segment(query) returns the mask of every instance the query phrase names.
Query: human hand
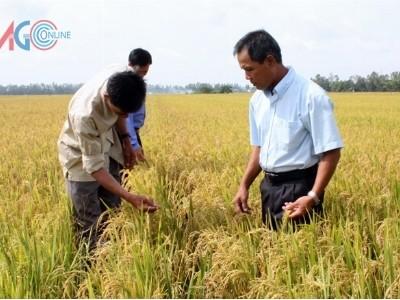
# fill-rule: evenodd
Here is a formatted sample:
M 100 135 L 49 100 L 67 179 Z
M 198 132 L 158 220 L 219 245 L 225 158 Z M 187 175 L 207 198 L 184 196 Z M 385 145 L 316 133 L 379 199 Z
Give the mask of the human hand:
M 293 202 L 285 202 L 283 207 L 282 208 L 287 214 L 287 215 L 290 219 L 294 219 L 303 216 L 309 211 L 311 210 L 314 205 L 314 199 L 309 196 L 302 196 L 295 201 Z
M 159 207 L 154 201 L 154 200 L 149 197 L 137 195 L 130 194 L 130 197 L 126 200 L 130 203 L 137 209 L 143 212 L 152 213 L 153 213 L 159 209 Z
M 137 162 L 141 161 L 145 161 L 147 159 L 145 159 L 143 150 L 140 146 L 138 149 L 133 149 L 135 156 L 135 161 Z
M 124 167 L 128 169 L 132 169 L 135 164 L 137 163 L 136 158 L 135 150 L 133 148 L 131 144 L 130 139 L 123 139 L 122 144 L 124 160 Z
M 234 203 L 234 207 L 235 211 L 237 214 L 241 213 L 245 213 L 250 214 L 251 209 L 248 205 L 247 203 L 249 194 L 247 189 L 245 188 L 239 188 L 239 190 L 235 196 L 233 201 Z

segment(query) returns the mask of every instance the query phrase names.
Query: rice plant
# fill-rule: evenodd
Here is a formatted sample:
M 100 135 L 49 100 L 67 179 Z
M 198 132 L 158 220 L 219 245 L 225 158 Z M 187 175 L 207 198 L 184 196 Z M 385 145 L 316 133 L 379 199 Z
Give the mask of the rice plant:
M 69 96 L 0 96 L 0 298 L 61 298 L 65 297 L 116 298 L 400 298 L 400 292 L 400 217 L 400 150 L 399 143 L 400 93 L 349 93 L 331 95 L 345 146 L 338 168 L 325 196 L 325 216 L 295 232 L 288 230 L 273 232 L 262 226 L 258 185 L 261 177 L 252 186 L 250 197 L 251 216 L 235 216 L 232 201 L 250 152 L 247 120 L 248 94 L 218 95 L 150 95 L 148 101 L 148 115 L 142 135 L 147 163 L 139 165 L 129 172 L 126 187 L 135 192 L 150 195 L 162 206 L 161 210 L 153 215 L 140 214 L 125 202 L 121 212 L 113 214 L 95 253 L 89 256 L 85 248 L 75 244 L 71 224 L 71 208 L 57 158 L 56 140 L 65 117 Z

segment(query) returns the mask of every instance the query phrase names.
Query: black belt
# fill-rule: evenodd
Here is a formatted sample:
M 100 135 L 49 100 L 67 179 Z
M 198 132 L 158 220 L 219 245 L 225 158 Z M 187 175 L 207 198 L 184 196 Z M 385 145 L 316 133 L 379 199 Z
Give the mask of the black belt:
M 277 173 L 264 171 L 265 174 L 269 181 L 273 183 L 279 183 L 287 181 L 296 180 L 314 176 L 316 175 L 318 168 L 318 164 L 316 164 L 311 167 L 305 169 L 301 169 L 290 171 Z

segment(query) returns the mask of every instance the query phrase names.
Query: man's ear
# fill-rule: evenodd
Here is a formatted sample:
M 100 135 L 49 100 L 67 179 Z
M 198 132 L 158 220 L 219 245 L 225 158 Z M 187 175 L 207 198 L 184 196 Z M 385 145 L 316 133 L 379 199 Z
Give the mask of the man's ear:
M 265 59 L 264 62 L 266 65 L 271 66 L 275 64 L 276 64 L 276 60 L 274 56 L 270 54 L 268 54 Z

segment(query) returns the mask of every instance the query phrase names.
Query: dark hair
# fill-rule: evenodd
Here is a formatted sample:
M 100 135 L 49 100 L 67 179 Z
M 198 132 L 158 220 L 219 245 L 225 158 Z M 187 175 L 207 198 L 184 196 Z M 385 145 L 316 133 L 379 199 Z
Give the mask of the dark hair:
M 136 48 L 130 52 L 128 59 L 130 65 L 133 66 L 138 65 L 142 67 L 147 65 L 152 64 L 152 57 L 150 53 L 148 51 L 141 48 Z
M 240 53 L 243 49 L 247 49 L 249 55 L 252 60 L 257 62 L 262 63 L 268 55 L 272 55 L 278 63 L 282 63 L 281 49 L 276 41 L 269 33 L 264 30 L 256 30 L 258 31 L 249 32 L 238 41 L 234 47 L 234 55 Z
M 134 112 L 138 110 L 143 105 L 146 93 L 146 85 L 143 79 L 138 75 L 130 71 L 126 71 L 113 74 L 108 80 L 107 85 L 107 92 L 110 97 L 111 103 L 122 111 L 126 113 Z

